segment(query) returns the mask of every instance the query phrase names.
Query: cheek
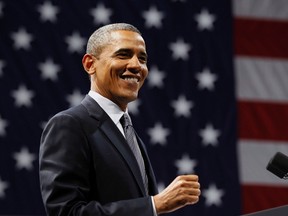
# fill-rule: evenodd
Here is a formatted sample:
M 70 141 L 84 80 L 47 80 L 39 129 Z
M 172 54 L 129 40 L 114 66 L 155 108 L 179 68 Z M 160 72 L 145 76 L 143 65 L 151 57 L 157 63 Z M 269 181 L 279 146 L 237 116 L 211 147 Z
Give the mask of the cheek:
M 102 81 L 103 81 L 108 84 L 111 84 L 109 83 L 113 82 L 113 80 L 117 79 L 118 75 L 116 71 L 115 72 L 115 67 L 112 66 L 114 65 L 106 65 L 106 67 L 102 68 L 101 74 L 100 74 Z
M 144 70 L 143 75 L 144 81 L 146 79 L 149 73 L 147 67 L 145 68 L 144 68 L 143 72 Z

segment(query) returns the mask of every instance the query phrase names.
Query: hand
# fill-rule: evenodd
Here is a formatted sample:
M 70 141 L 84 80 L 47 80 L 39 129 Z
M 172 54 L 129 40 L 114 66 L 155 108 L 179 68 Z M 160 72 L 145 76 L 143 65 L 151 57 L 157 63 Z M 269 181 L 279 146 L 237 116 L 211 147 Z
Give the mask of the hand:
M 175 178 L 172 183 L 161 192 L 153 197 L 155 206 L 158 215 L 159 214 L 166 213 L 174 211 L 180 208 L 190 204 L 194 204 L 198 202 L 200 193 L 200 185 L 198 181 L 198 176 L 196 175 L 182 175 Z

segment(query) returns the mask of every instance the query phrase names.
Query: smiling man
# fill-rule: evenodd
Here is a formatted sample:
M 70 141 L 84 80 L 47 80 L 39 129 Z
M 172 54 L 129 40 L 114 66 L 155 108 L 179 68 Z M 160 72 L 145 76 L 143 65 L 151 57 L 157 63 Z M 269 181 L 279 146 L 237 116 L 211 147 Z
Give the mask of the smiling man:
M 99 48 L 101 52 L 89 47 L 94 45 L 94 41 L 97 40 L 97 32 L 92 35 L 88 43 L 87 53 L 83 58 L 83 65 L 85 69 L 91 77 L 91 90 L 97 92 L 103 96 L 117 104 L 125 112 L 128 103 L 136 99 L 138 95 L 139 90 L 143 84 L 148 74 L 147 63 L 147 55 L 144 40 L 138 32 L 126 30 L 116 30 L 118 31 L 106 32 L 107 36 L 102 40 L 105 47 Z
M 134 101 L 148 74 L 146 46 L 140 32 L 132 24 L 118 23 L 104 26 L 95 31 L 89 39 L 87 46 L 87 52 L 82 59 L 83 67 L 90 77 L 91 89 L 80 105 L 61 112 L 52 117 L 44 129 L 42 136 L 39 156 L 40 170 L 40 185 L 45 208 L 48 215 L 61 215 L 134 216 L 153 216 L 174 211 L 184 206 L 198 202 L 200 191 L 200 187 L 197 175 L 185 175 L 179 176 L 162 192 L 158 193 L 153 172 L 144 144 L 133 130 L 127 108 L 129 102 Z

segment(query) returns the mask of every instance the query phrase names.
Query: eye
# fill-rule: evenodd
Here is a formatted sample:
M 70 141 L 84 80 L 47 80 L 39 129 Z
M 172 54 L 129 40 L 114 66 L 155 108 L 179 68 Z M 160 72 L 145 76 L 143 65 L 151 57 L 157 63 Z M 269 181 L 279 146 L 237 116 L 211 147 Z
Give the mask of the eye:
M 131 52 L 129 49 L 121 49 L 117 51 L 116 51 L 114 55 L 116 58 L 123 59 L 131 58 L 132 53 Z
M 142 54 L 138 56 L 139 61 L 142 63 L 146 63 L 147 61 L 147 55 L 146 54 Z
M 147 62 L 147 58 L 143 56 L 141 56 L 139 57 L 138 58 L 141 63 L 146 63 Z
M 120 52 L 122 53 L 118 53 L 117 56 L 117 57 L 121 59 L 125 59 L 130 57 L 129 53 L 125 52 Z

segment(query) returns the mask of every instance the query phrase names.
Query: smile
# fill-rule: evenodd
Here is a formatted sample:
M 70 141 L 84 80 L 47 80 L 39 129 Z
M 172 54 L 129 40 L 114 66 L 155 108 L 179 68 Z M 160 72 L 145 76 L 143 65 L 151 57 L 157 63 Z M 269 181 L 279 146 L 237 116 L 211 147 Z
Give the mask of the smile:
M 125 77 L 124 80 L 131 82 L 139 82 L 139 79 L 137 78 L 133 78 Z
M 121 80 L 122 78 L 124 80 L 133 83 L 131 82 L 136 83 L 134 82 L 138 83 L 140 80 L 140 78 L 139 77 L 125 76 L 121 76 Z

